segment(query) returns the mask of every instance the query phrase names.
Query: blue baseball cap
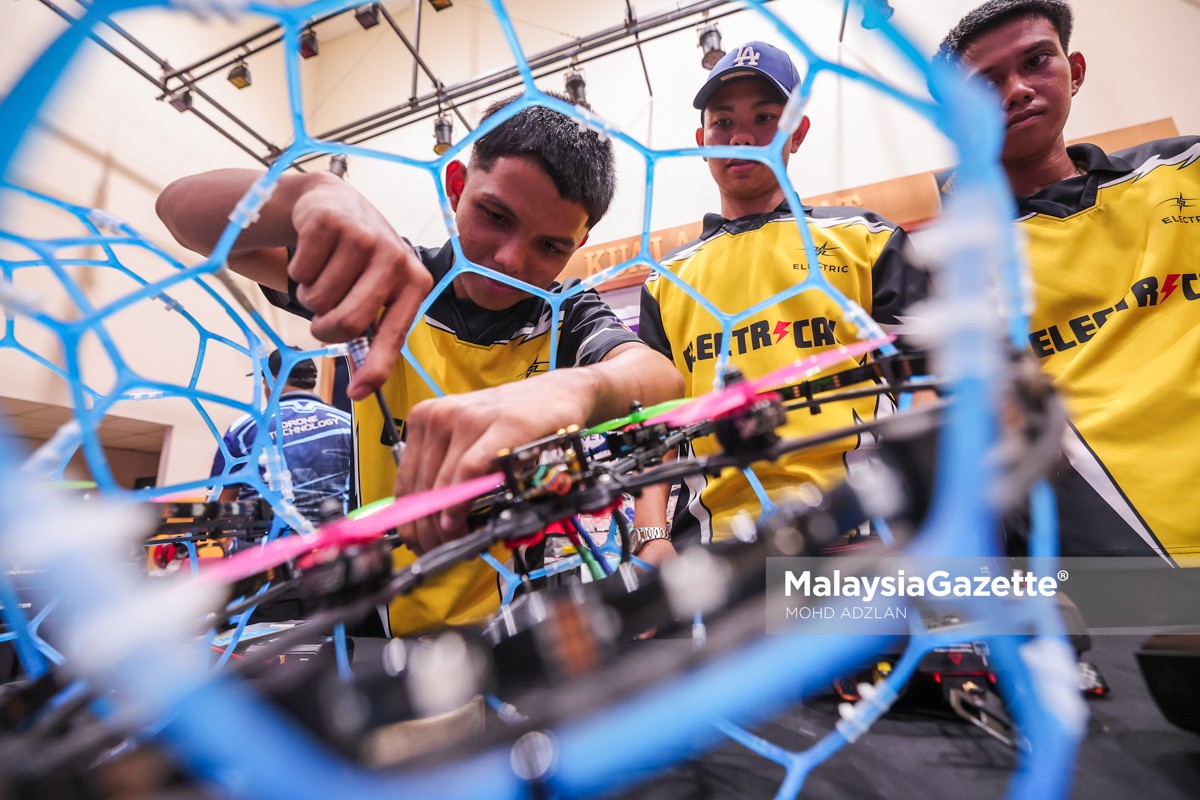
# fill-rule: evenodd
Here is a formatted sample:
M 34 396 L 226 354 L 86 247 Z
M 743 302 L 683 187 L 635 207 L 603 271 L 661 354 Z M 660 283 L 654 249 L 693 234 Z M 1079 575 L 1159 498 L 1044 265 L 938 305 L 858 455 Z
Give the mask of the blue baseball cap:
M 693 104 L 694 108 L 703 110 L 712 95 L 728 81 L 746 78 L 759 77 L 769 80 L 787 99 L 800 81 L 799 74 L 789 55 L 775 46 L 759 41 L 752 41 L 730 50 L 712 69 L 707 80 L 696 95 Z

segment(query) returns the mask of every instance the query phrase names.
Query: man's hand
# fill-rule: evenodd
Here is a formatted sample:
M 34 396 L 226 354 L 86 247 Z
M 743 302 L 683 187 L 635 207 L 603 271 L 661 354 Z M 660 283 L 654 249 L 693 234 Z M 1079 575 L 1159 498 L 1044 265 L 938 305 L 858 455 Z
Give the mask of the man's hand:
M 297 245 L 287 273 L 298 284 L 297 299 L 313 313 L 312 334 L 322 341 L 345 341 L 362 335 L 369 325 L 378 321 L 370 350 L 364 364 L 356 370 L 347 395 L 358 401 L 383 384 L 398 361 L 405 336 L 419 306 L 434 284 L 431 275 L 410 247 L 371 204 L 351 186 L 331 176 L 322 176 L 294 202 L 291 214 Z
M 495 470 L 494 459 L 498 450 L 520 446 L 574 424 L 592 425 L 627 413 L 632 400 L 647 407 L 682 395 L 684 382 L 672 362 L 643 344 L 630 342 L 615 347 L 596 365 L 557 369 L 525 380 L 464 394 L 417 403 L 406 424 L 406 448 L 398 470 L 395 491 L 397 496 L 447 486 Z M 439 519 L 425 519 L 400 532 L 402 538 L 419 553 L 466 533 L 466 505 L 444 511 Z
M 591 410 L 588 369 L 562 369 L 531 379 L 482 390 L 425 401 L 415 406 L 406 424 L 406 447 L 398 470 L 395 492 L 396 496 L 448 486 L 493 471 L 496 453 L 502 449 L 520 446 L 573 424 L 585 424 Z M 400 530 L 400 537 L 418 554 L 466 534 L 467 504 L 445 510 L 439 518 L 427 517 Z

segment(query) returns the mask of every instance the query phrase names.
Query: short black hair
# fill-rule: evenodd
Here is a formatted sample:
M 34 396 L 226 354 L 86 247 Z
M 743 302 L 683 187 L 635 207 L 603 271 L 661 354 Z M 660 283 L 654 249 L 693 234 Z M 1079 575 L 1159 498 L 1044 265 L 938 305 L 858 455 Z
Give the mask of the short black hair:
M 312 359 L 303 359 L 294 363 L 289 373 L 285 378 L 284 383 L 300 389 L 311 389 L 315 387 L 318 375 L 317 367 Z M 275 349 L 268 358 L 268 368 L 272 376 L 278 379 L 282 364 L 282 355 L 280 349 Z M 291 345 L 292 351 L 301 349 Z
M 934 59 L 948 61 L 953 56 L 961 57 L 963 53 L 979 36 L 1000 25 L 1017 18 L 1040 17 L 1047 19 L 1055 27 L 1064 52 L 1068 52 L 1070 38 L 1073 28 L 1073 12 L 1066 0 L 989 0 L 964 16 L 945 37 L 939 47 Z
M 537 161 L 547 173 L 564 199 L 581 204 L 588 214 L 587 228 L 594 226 L 607 211 L 614 195 L 616 183 L 615 162 L 612 141 L 607 137 L 567 115 L 543 106 L 529 105 L 476 141 L 469 165 L 489 173 L 499 158 L 508 156 L 529 157 Z M 494 102 L 484 111 L 483 121 L 523 96 L 514 95 Z M 552 96 L 591 111 L 585 102 L 575 103 L 565 95 L 549 92 Z

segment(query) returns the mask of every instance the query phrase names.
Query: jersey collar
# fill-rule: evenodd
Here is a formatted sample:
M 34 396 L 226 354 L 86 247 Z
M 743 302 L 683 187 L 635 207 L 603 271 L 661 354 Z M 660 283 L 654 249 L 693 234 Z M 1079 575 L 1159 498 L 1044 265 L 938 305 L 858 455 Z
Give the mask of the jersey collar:
M 280 399 L 312 399 L 324 403 L 321 397 L 312 391 L 308 390 L 296 390 L 284 392 L 280 395 Z
M 1024 217 L 1033 214 L 1040 214 L 1060 218 L 1064 218 L 1095 205 L 1099 185 L 1117 175 L 1127 173 L 1133 168 L 1121 159 L 1108 156 L 1102 149 L 1092 144 L 1083 143 L 1069 146 L 1066 151 L 1074 163 L 1086 170 L 1085 174 L 1063 180 L 1049 186 L 1030 196 L 1017 196 L 1018 215 Z
M 790 213 L 790 206 L 785 198 L 774 210 L 765 213 L 750 215 L 734 219 L 728 219 L 717 213 L 709 213 L 704 215 L 701 239 L 706 240 L 723 230 L 734 234 L 747 232 L 761 227 L 768 222 L 781 216 Z M 809 207 L 803 206 L 806 213 L 810 211 Z

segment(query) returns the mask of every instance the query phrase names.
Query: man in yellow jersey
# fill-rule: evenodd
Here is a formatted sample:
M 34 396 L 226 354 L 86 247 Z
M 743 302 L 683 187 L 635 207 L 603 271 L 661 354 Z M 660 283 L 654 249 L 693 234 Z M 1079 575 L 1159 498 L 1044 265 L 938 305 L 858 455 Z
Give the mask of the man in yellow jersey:
M 1200 461 L 1195 444 L 1200 437 L 1200 287 L 1200 137 L 1189 136 L 1150 142 L 1109 155 L 1090 143 L 1066 147 L 1063 130 L 1087 69 L 1082 53 L 1068 51 L 1074 16 L 1063 0 L 991 0 L 964 17 L 940 44 L 939 57 L 960 57 L 971 73 L 990 82 L 998 91 L 1007 123 L 1001 159 L 1015 195 L 1036 294 L 1028 345 L 1065 399 L 1071 422 L 1064 446 L 1067 458 L 1053 477 L 1058 493 L 1062 552 L 1066 555 L 1145 555 L 1176 562 L 1200 555 L 1200 519 L 1193 507 Z
M 804 208 L 799 216 L 789 207 L 773 170 L 759 161 L 711 158 L 707 163 L 721 195 L 721 213 L 706 215 L 700 238 L 663 257 L 661 265 L 727 313 L 741 312 L 798 284 L 813 269 L 820 269 L 830 283 L 884 326 L 897 324 L 900 312 L 927 293 L 928 275 L 909 264 L 907 238 L 903 230 L 874 213 L 857 208 Z M 728 342 L 718 320 L 671 280 L 654 275 L 643 290 L 639 336 L 672 360 L 684 377 L 688 397 L 711 391 L 722 350 L 729 352 L 729 363 L 751 379 L 797 360 L 857 340 L 855 328 L 830 297 L 818 291 L 804 291 L 734 323 Z M 765 42 L 751 41 L 732 50 L 714 66 L 692 104 L 702 112 L 696 139 L 698 145 L 763 146 L 775 136 L 784 105 L 801 78 L 787 53 Z M 673 544 L 727 538 L 733 518 L 744 511 L 757 516 L 761 505 L 746 476 L 734 469 L 713 478 L 690 478 L 682 484 L 669 540 L 665 535 L 665 487 L 650 490 L 639 504 L 634 530 L 641 557 L 655 564 L 671 554 Z M 768 495 L 808 482 L 824 490 L 847 476 L 846 454 L 859 446 L 856 436 L 753 467 Z M 814 434 L 875 417 L 885 399 L 868 398 L 830 403 L 818 414 L 792 414 L 781 432 L 786 438 Z M 784 162 L 799 148 L 811 124 L 806 116 L 784 145 Z M 817 264 L 808 264 L 798 225 L 808 225 L 816 248 Z M 714 452 L 718 445 L 708 437 L 693 444 L 696 456 Z
M 284 175 L 257 220 L 241 235 L 230 256 L 230 267 L 260 283 L 271 302 L 311 318 L 314 336 L 329 341 L 349 339 L 378 322 L 371 355 L 348 389 L 355 403 L 358 496 L 361 502 L 445 486 L 488 472 L 498 449 L 522 444 L 571 424 L 591 424 L 626 413 L 632 401 L 651 404 L 679 396 L 682 382 L 669 362 L 637 340 L 593 291 L 575 295 L 563 303 L 556 321 L 546 301 L 479 274 L 463 273 L 436 299 L 407 341 L 417 360 L 447 396 L 440 399 L 406 360 L 397 366 L 404 337 L 420 302 L 454 264 L 451 244 L 431 249 L 412 246 L 349 184 L 329 174 Z M 616 185 L 611 142 L 565 115 L 536 105 L 517 113 L 476 142 L 468 165 L 453 161 L 446 170 L 446 190 L 455 213 L 462 249 L 469 260 L 542 289 L 561 290 L 555 279 L 609 205 Z M 478 561 L 458 566 L 389 606 L 390 634 L 401 635 L 484 618 L 498 607 L 495 573 Z M 159 196 L 158 213 L 182 245 L 210 253 L 232 209 L 259 174 L 242 170 L 223 170 L 178 180 Z M 466 532 L 464 506 L 401 531 L 409 546 L 396 550 L 396 566 L 407 565 L 419 553 Z M 380 385 L 408 447 L 398 472 L 383 438 L 383 419 L 369 393 Z M 489 107 L 485 119 L 516 99 L 510 97 Z M 550 350 L 550 331 L 558 325 L 558 351 Z

